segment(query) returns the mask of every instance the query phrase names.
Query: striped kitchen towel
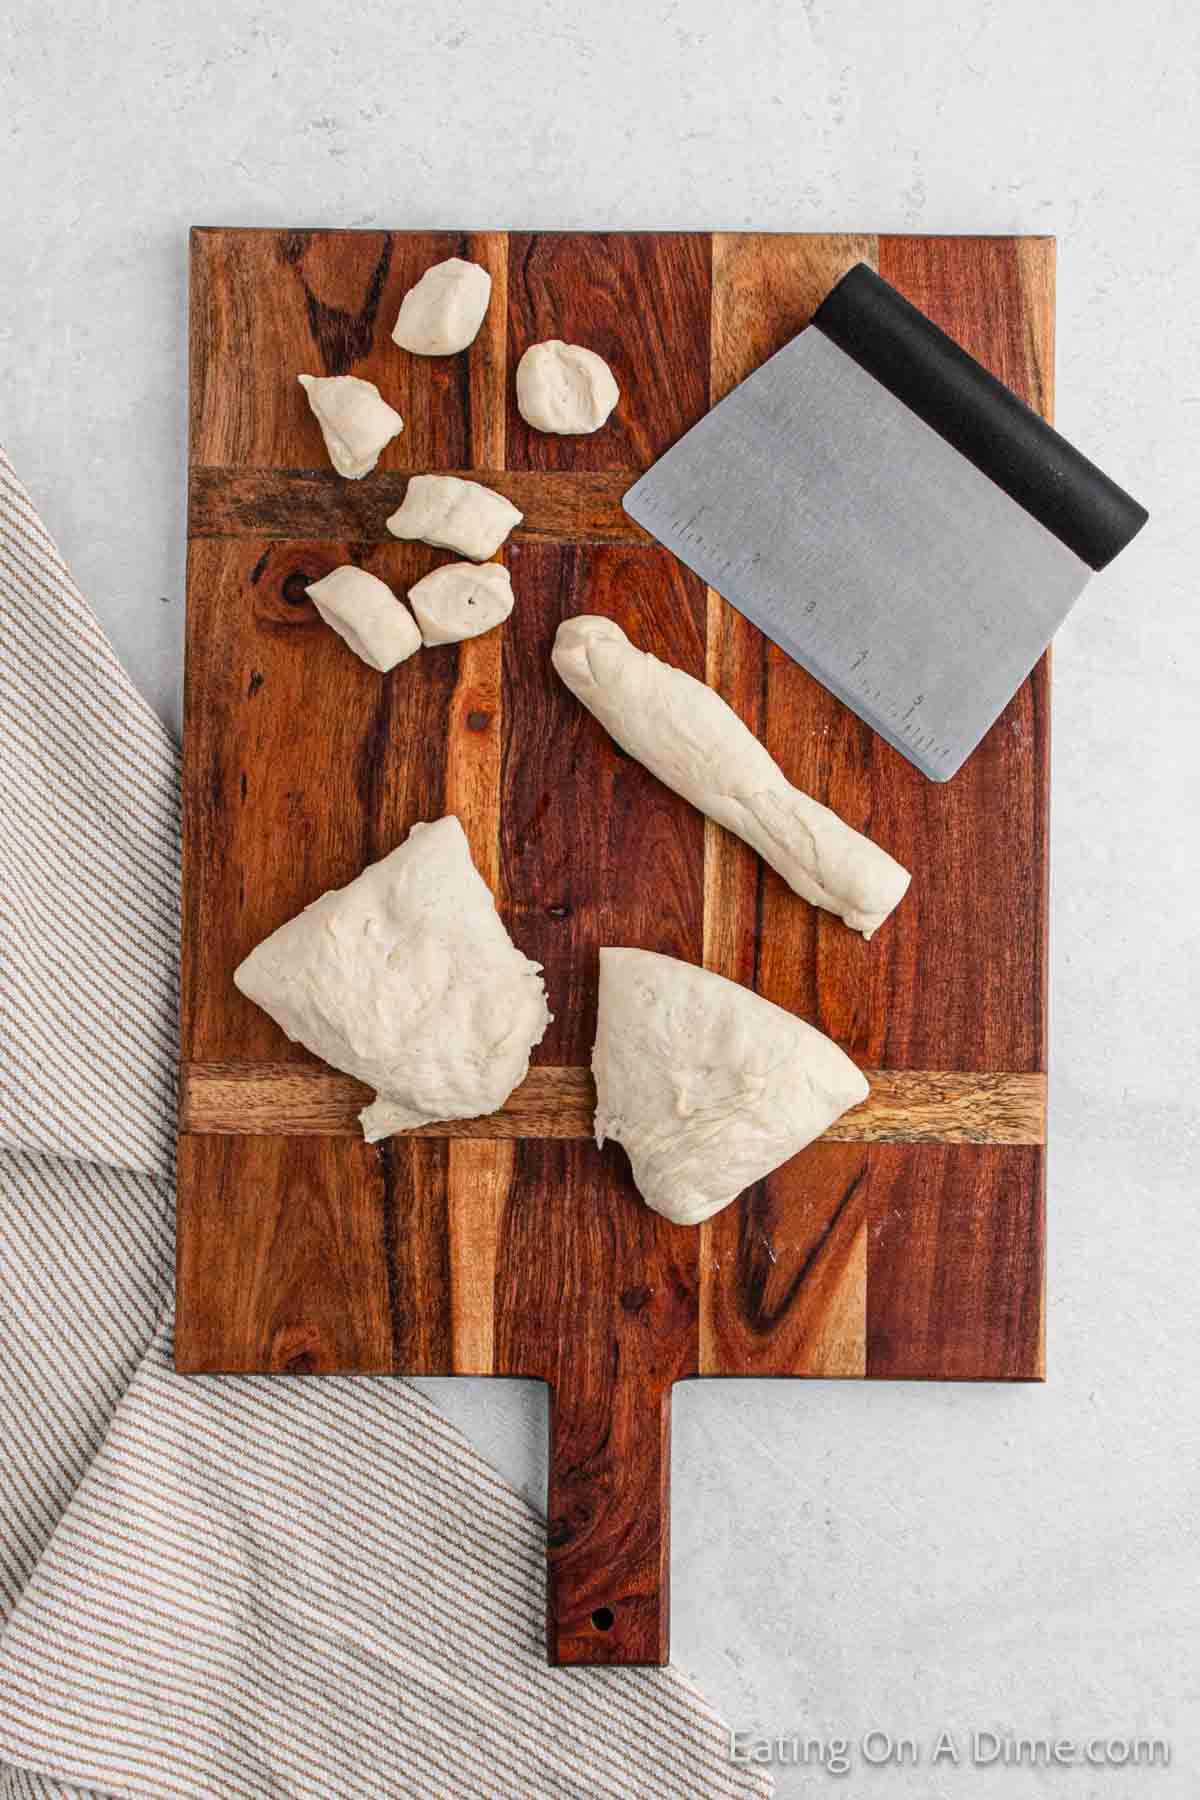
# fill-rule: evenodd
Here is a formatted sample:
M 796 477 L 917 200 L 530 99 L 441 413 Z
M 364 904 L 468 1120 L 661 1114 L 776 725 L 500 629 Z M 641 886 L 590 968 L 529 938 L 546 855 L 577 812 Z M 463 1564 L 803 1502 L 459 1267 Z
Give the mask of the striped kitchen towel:
M 171 1367 L 177 825 L 177 751 L 127 679 L 0 451 L 0 1670 L 0 1795 L 363 1796 L 662 1797 L 764 1795 L 770 1781 L 727 1760 L 727 1732 L 679 1670 L 560 1672 L 543 1661 L 543 1525 L 416 1390 L 399 1379 L 180 1378 Z

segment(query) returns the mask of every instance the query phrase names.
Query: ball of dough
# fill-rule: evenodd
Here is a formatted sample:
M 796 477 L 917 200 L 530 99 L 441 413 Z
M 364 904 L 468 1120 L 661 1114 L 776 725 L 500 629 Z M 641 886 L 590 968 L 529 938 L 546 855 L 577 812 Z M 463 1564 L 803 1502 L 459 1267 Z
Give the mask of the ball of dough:
M 447 548 L 480 563 L 492 557 L 524 515 L 503 496 L 481 483 L 447 475 L 416 475 L 409 479 L 402 505 L 386 521 L 389 533 L 405 540 L 420 539 L 436 547 Z
M 589 349 L 554 339 L 531 346 L 522 356 L 516 374 L 517 405 L 523 419 L 536 430 L 563 435 L 591 434 L 603 426 L 620 398 L 620 390 L 605 360 Z
M 330 458 L 337 472 L 348 479 L 359 479 L 374 469 L 382 450 L 404 427 L 400 414 L 383 400 L 377 387 L 369 381 L 352 376 L 318 377 L 302 374 L 298 378 L 321 429 Z
M 384 674 L 421 648 L 421 636 L 410 613 L 383 581 L 357 566 L 345 565 L 305 588 L 322 618 L 366 664 Z
M 419 625 L 424 645 L 429 646 L 458 642 L 481 635 L 503 622 L 511 614 L 514 602 L 510 574 L 503 565 L 489 562 L 478 566 L 471 563 L 454 563 L 441 566 L 419 581 L 408 591 L 408 599 Z
M 486 314 L 491 292 L 491 276 L 481 266 L 459 258 L 450 258 L 431 267 L 405 295 L 392 334 L 393 342 L 412 353 L 429 356 L 452 355 L 471 345 Z

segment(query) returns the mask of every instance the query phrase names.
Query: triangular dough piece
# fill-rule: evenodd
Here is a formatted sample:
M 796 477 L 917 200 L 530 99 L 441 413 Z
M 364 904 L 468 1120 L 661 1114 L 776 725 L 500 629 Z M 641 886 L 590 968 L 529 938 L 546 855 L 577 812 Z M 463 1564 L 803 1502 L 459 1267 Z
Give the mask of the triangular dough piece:
M 598 1096 L 595 1123 L 597 1143 L 613 1138 L 627 1149 L 637 1189 L 652 1208 L 680 1224 L 700 1224 L 821 1134 L 844 1112 L 867 1098 L 868 1085 L 857 1066 L 827 1036 L 749 990 L 700 967 L 664 955 L 628 947 L 600 950 L 599 1011 L 593 1066 Z
M 304 387 L 311 409 L 319 423 L 330 459 L 338 473 L 348 479 L 360 479 L 373 470 L 384 447 L 404 429 L 401 415 L 384 401 L 375 383 L 353 376 L 317 377 L 301 373 L 297 380 Z
M 527 1072 L 530 1054 L 550 1020 L 540 968 L 515 947 L 475 866 L 459 820 L 449 815 L 434 823 L 414 825 L 406 841 L 346 886 L 326 893 L 261 943 L 234 972 L 235 985 L 313 1054 L 375 1088 L 378 1098 L 360 1115 L 368 1142 L 423 1123 L 489 1114 L 499 1109 Z

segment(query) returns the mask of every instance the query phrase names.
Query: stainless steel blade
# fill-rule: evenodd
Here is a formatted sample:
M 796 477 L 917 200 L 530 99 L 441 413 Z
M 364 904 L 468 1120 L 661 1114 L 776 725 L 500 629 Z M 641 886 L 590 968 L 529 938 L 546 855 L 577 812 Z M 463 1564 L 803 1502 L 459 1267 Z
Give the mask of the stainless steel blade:
M 732 392 L 653 466 L 623 498 L 626 511 L 927 775 L 940 782 L 955 774 L 1031 670 L 1090 577 L 1085 563 L 822 333 L 810 327 Z

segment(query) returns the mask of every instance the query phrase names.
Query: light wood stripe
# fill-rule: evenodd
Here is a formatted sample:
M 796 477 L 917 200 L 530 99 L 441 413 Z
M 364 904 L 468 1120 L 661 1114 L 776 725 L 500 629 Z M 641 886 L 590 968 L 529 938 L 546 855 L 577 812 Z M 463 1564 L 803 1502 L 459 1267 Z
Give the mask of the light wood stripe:
M 366 484 L 348 483 L 331 471 L 240 469 L 201 466 L 191 471 L 189 494 L 189 534 L 192 539 L 233 537 L 310 542 L 329 540 L 364 544 L 390 542 L 385 521 L 403 500 L 409 475 L 401 471 L 376 471 Z M 474 469 L 442 471 L 480 482 L 507 496 L 525 515 L 511 541 L 530 543 L 650 544 L 653 540 L 622 511 L 621 498 L 641 473 L 636 469 L 596 472 L 552 471 L 510 471 L 490 466 L 490 462 Z M 483 412 L 478 420 L 493 455 L 502 441 L 504 420 Z
M 843 1116 L 824 1137 L 835 1142 L 1033 1145 L 1044 1143 L 1046 1079 L 1043 1073 L 907 1071 L 864 1071 L 872 1088 L 867 1102 Z M 371 1098 L 370 1090 L 351 1078 L 315 1065 L 280 1063 L 194 1062 L 183 1068 L 180 1129 L 194 1134 L 359 1136 L 357 1113 Z M 587 1067 L 534 1067 L 500 1112 L 484 1118 L 426 1125 L 403 1135 L 464 1140 L 498 1140 L 528 1138 L 582 1139 L 591 1136 L 595 1089 Z
M 811 313 L 842 274 L 860 260 L 877 265 L 878 239 L 867 235 L 828 236 L 715 233 L 712 242 L 712 300 L 710 322 L 710 400 L 715 405 L 810 322 Z M 763 866 L 749 846 L 706 819 L 704 870 L 704 965 L 751 988 L 765 990 L 772 933 L 763 931 Z M 706 600 L 706 679 L 762 741 L 769 744 L 767 646 L 759 630 L 710 588 Z M 862 1374 L 866 1353 L 865 1236 L 860 1251 L 847 1266 L 835 1298 L 835 1317 L 825 1320 L 803 1348 L 805 1372 Z M 728 1254 L 732 1222 L 719 1216 L 700 1228 L 699 1307 L 701 1368 L 712 1370 L 721 1365 L 715 1336 L 718 1319 L 740 1318 Z M 785 936 L 790 958 L 804 959 L 803 941 L 818 927 L 812 916 L 790 924 Z M 753 1354 L 753 1335 L 738 1340 L 735 1355 Z M 851 1129 L 843 1120 L 834 1132 Z
M 487 269 L 492 281 L 491 300 L 481 328 L 468 354 L 470 459 L 475 466 L 502 470 L 506 462 L 508 290 L 508 240 L 506 232 L 473 233 L 469 243 L 469 259 Z
M 490 1374 L 494 1367 L 495 1277 L 500 1220 L 512 1175 L 514 1151 L 510 1140 L 458 1137 L 447 1144 L 445 1182 L 451 1349 L 454 1369 L 461 1374 Z M 493 894 L 500 890 L 501 754 L 503 735 L 503 631 L 493 631 L 459 644 L 457 680 L 448 711 L 444 784 L 444 809 L 460 818 L 478 871 Z M 508 247 L 505 233 L 479 233 L 470 239 L 470 257 L 488 269 L 492 279 L 492 303 L 469 355 L 469 452 L 472 465 L 502 469 L 506 460 L 507 302 Z
M 512 1179 L 515 1152 L 512 1141 L 454 1139 L 448 1145 L 447 1190 L 452 1352 L 455 1373 L 486 1375 L 494 1373 L 495 1280 L 500 1223 Z
M 812 1377 L 862 1379 L 866 1373 L 867 1351 L 866 1313 L 868 1225 L 864 1220 L 855 1237 L 852 1253 L 840 1280 L 834 1288 L 817 1328 L 805 1345 L 803 1373 Z
M 720 232 L 713 234 L 713 304 L 711 334 L 711 400 L 714 405 L 808 323 L 820 302 L 846 271 L 861 261 L 877 266 L 879 239 L 874 234 L 777 234 Z
M 465 832 L 476 868 L 493 894 L 498 890 L 500 847 L 500 787 L 502 731 L 502 633 L 494 631 L 459 644 L 457 678 L 448 709 L 447 752 L 444 779 L 444 811 L 456 814 Z

